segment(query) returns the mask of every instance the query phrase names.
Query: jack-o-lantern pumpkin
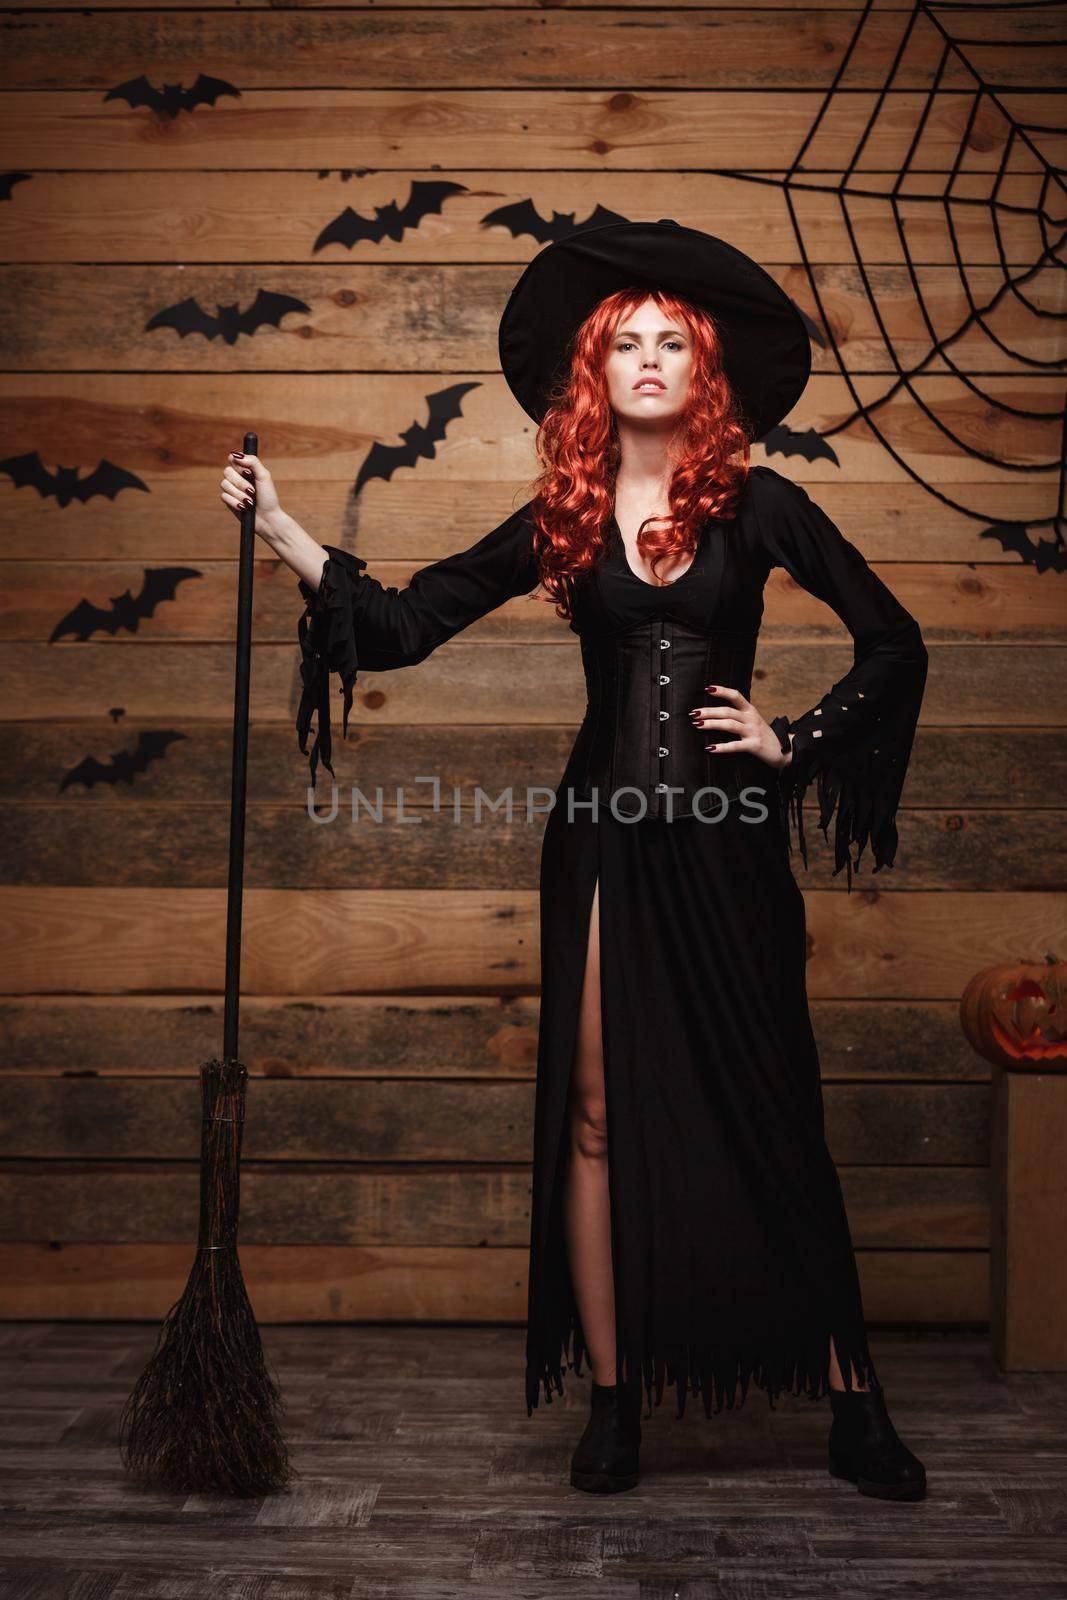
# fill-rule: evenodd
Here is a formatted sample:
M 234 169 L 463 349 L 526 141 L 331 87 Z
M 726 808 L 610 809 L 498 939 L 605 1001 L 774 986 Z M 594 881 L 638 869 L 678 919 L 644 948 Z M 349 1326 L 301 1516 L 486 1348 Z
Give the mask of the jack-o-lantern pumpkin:
M 1044 962 L 1022 962 L 986 969 L 976 974 L 967 985 L 960 1000 L 960 1021 L 970 1044 L 988 1061 L 1015 1070 L 1067 1070 L 1067 965 L 1048 952 Z

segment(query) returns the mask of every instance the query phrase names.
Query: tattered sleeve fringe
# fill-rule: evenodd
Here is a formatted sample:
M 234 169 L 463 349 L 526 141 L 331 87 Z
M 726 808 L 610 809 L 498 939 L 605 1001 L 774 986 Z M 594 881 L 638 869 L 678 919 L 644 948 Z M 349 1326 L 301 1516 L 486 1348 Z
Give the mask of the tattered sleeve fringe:
M 793 734 L 793 760 L 779 772 L 779 795 L 806 868 L 808 861 L 804 824 L 804 801 L 810 785 L 815 782 L 818 811 L 817 824 L 828 843 L 833 819 L 834 877 L 844 868 L 849 893 L 854 871 L 868 845 L 874 858 L 873 873 L 893 864 L 898 844 L 896 819 L 925 685 L 928 657 L 916 625 L 911 646 L 895 653 L 893 659 L 871 659 L 832 688 L 818 706 L 795 722 L 782 715 L 770 724 L 779 736 Z M 866 691 L 855 688 L 856 677 L 868 683 Z
M 309 756 L 310 782 L 314 788 L 319 758 L 333 777 L 330 699 L 330 673 L 339 673 L 343 703 L 342 738 L 346 737 L 358 665 L 355 632 L 354 587 L 367 563 L 363 559 L 331 546 L 325 546 L 328 553 L 317 590 L 301 579 L 298 586 L 307 606 L 298 624 L 302 689 L 296 720 L 300 751 L 307 755 L 307 741 L 313 712 L 317 712 L 317 725 Z

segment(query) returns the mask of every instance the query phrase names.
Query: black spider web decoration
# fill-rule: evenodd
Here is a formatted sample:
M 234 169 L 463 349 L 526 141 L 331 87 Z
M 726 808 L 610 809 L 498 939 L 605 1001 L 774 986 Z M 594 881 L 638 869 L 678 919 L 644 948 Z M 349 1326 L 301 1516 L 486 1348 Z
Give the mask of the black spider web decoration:
M 1054 337 L 1067 312 L 1037 303 L 1026 287 L 1045 272 L 1057 275 L 1048 304 L 1063 308 L 1063 263 L 1058 254 L 1067 236 L 1067 202 L 1063 169 L 1052 164 L 1037 146 L 1032 135 L 1066 131 L 1014 119 L 992 83 L 985 82 L 964 51 L 967 45 L 1022 47 L 1032 41 L 952 38 L 938 15 L 951 12 L 1006 14 L 1045 7 L 1052 0 L 1024 0 L 1020 5 L 943 4 L 938 0 L 915 0 L 884 81 L 846 162 L 835 162 L 836 182 L 820 182 L 803 162 L 833 107 L 844 99 L 843 81 L 873 13 L 873 0 L 867 0 L 824 101 L 783 180 L 740 170 L 730 175 L 783 188 L 804 270 L 829 343 L 855 409 L 821 434 L 824 438 L 846 430 L 861 417 L 890 457 L 925 491 L 962 515 L 989 523 L 989 513 L 964 504 L 925 480 L 889 439 L 876 413 L 903 391 L 956 451 L 1009 473 L 1040 473 L 1059 468 L 1055 512 L 1015 523 L 1015 547 L 1042 570 L 1064 567 L 1067 460 L 1067 390 L 1055 411 L 1029 410 L 1005 402 L 959 365 L 950 347 L 973 327 L 1025 371 L 1063 372 L 1067 359 L 1055 353 Z M 861 399 L 821 297 L 793 192 L 826 193 L 836 198 L 863 289 L 896 376 L 885 392 L 868 404 Z M 925 401 L 914 381 L 940 359 L 933 375 L 955 378 L 987 411 L 1023 421 L 1058 422 L 1059 459 L 1023 464 L 975 447 Z M 886 205 L 929 343 L 920 360 L 906 365 L 899 356 L 877 300 L 849 201 Z M 906 94 L 921 100 L 902 167 L 888 190 L 864 181 L 856 166 L 875 131 L 907 50 L 921 27 L 932 28 L 936 59 L 926 89 L 907 86 Z M 938 335 L 909 244 L 905 213 L 912 207 L 935 208 L 944 222 L 968 314 L 949 333 Z M 957 229 L 954 207 L 978 207 L 988 214 L 1001 282 L 982 304 L 974 294 Z M 984 116 L 986 138 L 992 118 L 1004 129 L 1002 152 L 987 196 L 954 194 L 979 117 Z M 970 95 L 969 110 L 950 163 L 941 171 L 917 164 L 934 110 L 949 94 L 956 101 Z M 991 313 L 1008 298 L 1037 321 L 1051 354 L 1045 359 L 1014 348 L 990 326 Z M 1010 269 L 1001 221 L 1010 213 L 1034 221 L 1033 253 L 1024 269 Z M 1034 176 L 1038 192 L 1032 205 L 1011 203 L 1001 196 L 1008 177 Z M 1022 530 L 1052 526 L 1054 538 L 1035 545 Z M 943 81 L 951 62 L 956 80 L 950 90 Z M 908 64 L 912 81 L 918 69 L 915 59 Z M 1032 42 L 1046 49 L 1053 41 L 1043 38 Z M 922 187 L 904 184 L 922 174 Z M 973 170 L 967 174 L 973 184 L 981 176 Z

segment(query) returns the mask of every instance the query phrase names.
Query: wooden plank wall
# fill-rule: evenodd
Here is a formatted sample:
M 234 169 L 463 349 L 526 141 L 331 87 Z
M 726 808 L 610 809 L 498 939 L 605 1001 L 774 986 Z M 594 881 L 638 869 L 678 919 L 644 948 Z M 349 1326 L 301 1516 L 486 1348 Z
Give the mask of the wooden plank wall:
M 6 15 L 3 170 L 17 175 L 0 210 L 3 421 L 0 816 L 3 1030 L 0 1256 L 13 1317 L 159 1317 L 182 1288 L 195 1239 L 199 1063 L 220 1049 L 236 526 L 216 497 L 225 454 L 254 425 L 287 507 L 319 538 L 359 551 L 384 583 L 474 541 L 527 496 L 533 433 L 498 373 L 495 329 L 509 289 L 541 240 L 486 217 L 524 201 L 539 215 L 670 217 L 726 237 L 763 261 L 821 327 L 780 175 L 803 144 L 858 22 L 864 23 L 847 93 L 804 157 L 821 181 L 803 200 L 805 248 L 858 390 L 927 484 L 995 518 L 1046 516 L 1055 503 L 1064 345 L 1008 295 L 995 342 L 967 326 L 951 354 L 977 385 L 961 384 L 943 355 L 922 366 L 916 389 L 972 448 L 963 451 L 894 384 L 892 357 L 920 364 L 928 345 L 883 195 L 906 161 L 911 107 L 929 76 L 936 30 L 925 20 L 860 161 L 872 197 L 857 207 L 876 319 L 832 185 L 908 24 L 910 8 L 790 5 L 560 6 L 188 7 L 117 3 L 80 11 L 42 3 Z M 523 1320 L 538 989 L 536 881 L 541 824 L 469 823 L 473 784 L 556 783 L 584 703 L 577 642 L 547 607 L 511 602 L 414 670 L 362 676 L 339 781 L 415 793 L 420 773 L 463 787 L 466 825 L 422 808 L 421 823 L 311 823 L 292 723 L 298 682 L 296 579 L 263 553 L 256 592 L 242 1055 L 250 1068 L 241 1257 L 260 1318 Z M 988 1071 L 961 1039 L 955 1002 L 972 971 L 1000 959 L 1063 950 L 1064 575 L 1019 560 L 910 476 L 862 421 L 832 436 L 833 455 L 766 458 L 807 486 L 921 621 L 932 662 L 893 873 L 830 884 L 825 846 L 802 879 L 809 916 L 809 986 L 825 1072 L 828 1128 L 859 1250 L 869 1315 L 876 1321 L 981 1322 L 988 1316 Z M 928 297 L 948 326 L 965 318 L 956 247 L 979 298 L 1034 258 L 1033 163 L 1008 163 L 998 235 L 983 204 L 1009 136 L 987 104 L 969 129 L 966 71 L 953 57 L 925 139 L 934 172 L 961 156 L 954 244 L 942 218 L 918 215 L 908 236 Z M 834 614 L 775 572 L 754 693 L 765 714 L 806 709 L 852 658 Z M 1005 9 L 953 18 L 1015 117 L 1046 128 L 1062 69 L 1063 8 Z M 163 566 L 192 569 L 136 629 L 51 638 L 79 600 L 103 607 Z M 368 448 L 427 418 L 429 397 L 459 386 L 459 414 L 431 456 L 353 489 Z M 150 322 L 181 301 L 247 308 L 261 290 L 299 301 L 276 325 L 211 337 Z M 790 425 L 826 435 L 855 400 L 820 336 L 812 381 Z M 422 217 L 345 244 L 320 238 L 340 213 L 406 204 L 414 182 L 448 186 Z M 81 498 L 64 480 L 15 487 L 14 459 L 36 453 L 47 475 L 113 463 L 138 484 Z M 137 78 L 189 87 L 202 72 L 236 90 L 176 112 L 106 92 Z M 102 764 L 95 783 L 67 778 L 87 759 Z M 986 394 L 1045 421 L 990 410 Z

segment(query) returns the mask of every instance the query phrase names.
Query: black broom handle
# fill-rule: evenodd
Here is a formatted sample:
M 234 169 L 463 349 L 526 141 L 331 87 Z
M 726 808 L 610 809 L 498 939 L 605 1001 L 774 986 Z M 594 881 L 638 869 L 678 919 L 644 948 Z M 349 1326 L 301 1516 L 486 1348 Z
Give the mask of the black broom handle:
M 253 577 L 256 510 L 254 506 L 241 511 L 237 614 L 228 883 L 223 1056 L 227 1059 L 237 1060 L 245 825 Z M 258 454 L 258 436 L 249 430 L 244 437 L 244 454 Z

